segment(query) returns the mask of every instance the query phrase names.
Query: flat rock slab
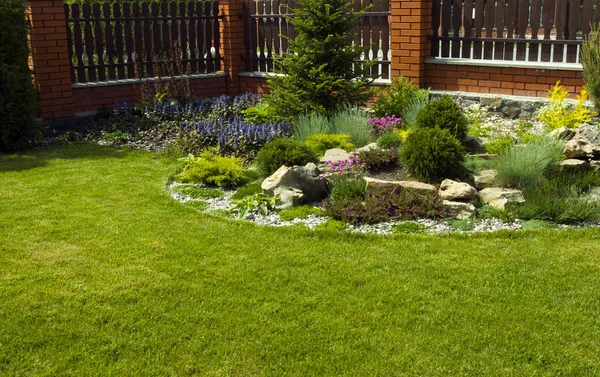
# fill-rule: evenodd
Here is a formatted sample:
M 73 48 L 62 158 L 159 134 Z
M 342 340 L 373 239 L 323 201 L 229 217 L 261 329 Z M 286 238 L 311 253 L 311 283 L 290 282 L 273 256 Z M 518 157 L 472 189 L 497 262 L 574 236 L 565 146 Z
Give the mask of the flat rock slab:
M 411 191 L 423 196 L 433 199 L 437 198 L 438 192 L 437 188 L 434 186 L 429 184 L 416 181 L 389 181 L 368 177 L 364 177 L 364 179 L 367 184 L 367 190 L 371 191 L 375 191 L 383 189 L 401 189 Z
M 563 170 L 569 172 L 582 172 L 586 171 L 590 168 L 590 164 L 587 161 L 578 159 L 568 159 L 561 161 L 559 165 L 562 171 Z
M 507 203 L 524 203 L 525 200 L 521 191 L 516 189 L 500 188 L 486 188 L 480 191 L 479 192 L 479 196 L 482 202 L 500 210 L 504 210 Z
M 453 201 L 443 200 L 442 204 L 446 208 L 453 213 L 456 217 L 456 219 L 463 220 L 473 219 L 476 213 L 476 209 L 474 205 L 470 203 L 458 202 Z
M 493 169 L 485 170 L 473 173 L 473 178 L 476 190 L 480 190 L 491 186 L 495 180 L 497 175 L 497 171 Z

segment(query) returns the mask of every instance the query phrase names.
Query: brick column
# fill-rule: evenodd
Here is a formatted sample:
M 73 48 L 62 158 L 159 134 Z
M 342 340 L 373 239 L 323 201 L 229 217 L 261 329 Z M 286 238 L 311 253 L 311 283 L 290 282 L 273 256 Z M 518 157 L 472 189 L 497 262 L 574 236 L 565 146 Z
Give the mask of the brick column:
M 432 33 L 431 26 L 432 0 L 393 0 L 391 3 L 391 40 L 392 56 L 391 69 L 392 77 L 396 78 L 401 75 L 411 80 L 419 87 L 425 87 L 425 59 L 429 57 L 430 53 L 430 43 L 428 38 Z
M 224 70 L 227 74 L 227 95 L 239 95 L 241 91 L 241 86 L 239 73 L 244 71 L 244 66 L 242 58 L 245 51 L 244 44 L 244 20 L 240 17 L 242 13 L 243 9 L 244 0 L 221 0 L 221 15 L 223 15 L 221 26 L 221 53 L 224 58 Z
M 68 47 L 67 46 L 67 27 L 63 0 L 29 0 L 29 15 L 32 26 L 31 44 L 32 52 L 32 67 L 38 89 L 40 104 L 40 116 L 45 119 L 74 116 Z

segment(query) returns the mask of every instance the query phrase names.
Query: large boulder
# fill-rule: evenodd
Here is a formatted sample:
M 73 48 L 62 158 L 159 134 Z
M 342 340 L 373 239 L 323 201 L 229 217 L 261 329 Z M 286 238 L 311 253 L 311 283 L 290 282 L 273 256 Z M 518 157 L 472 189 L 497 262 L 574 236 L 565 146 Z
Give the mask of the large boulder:
M 595 150 L 594 146 L 590 143 L 588 139 L 579 135 L 566 142 L 564 149 L 565 154 L 568 159 L 586 159 L 594 154 Z
M 467 183 L 459 182 L 449 179 L 444 179 L 441 183 L 438 193 L 439 197 L 444 200 L 455 201 L 469 201 L 474 200 L 477 194 L 477 190 L 473 187 Z
M 497 171 L 493 169 L 485 170 L 473 173 L 473 179 L 476 190 L 480 190 L 484 188 L 489 187 L 493 184 L 495 180 L 497 175 Z
M 322 158 L 321 157 L 319 163 L 323 164 L 327 163 L 329 161 L 336 162 L 342 160 L 346 160 L 350 157 L 350 153 L 342 149 L 338 148 L 333 148 L 327 150 Z
M 494 188 L 486 188 L 480 191 L 479 192 L 479 196 L 482 202 L 500 210 L 504 210 L 507 203 L 521 203 L 526 202 L 521 191 L 516 189 L 500 188 L 496 187 Z
M 459 202 L 453 201 L 443 200 L 442 204 L 446 208 L 454 215 L 457 217 L 455 218 L 461 220 L 465 220 L 472 219 L 476 214 L 476 209 L 474 205 L 470 203 Z
M 378 149 L 378 148 L 377 144 L 373 142 L 373 143 L 368 144 L 360 148 L 356 149 L 356 152 L 359 153 L 365 151 L 363 152 L 367 152 L 374 149 Z
M 383 189 L 399 189 L 413 192 L 425 197 L 433 199 L 437 198 L 437 190 L 435 186 L 417 181 L 389 181 L 368 177 L 364 177 L 364 179 L 367 184 L 367 190 L 371 192 Z
M 262 182 L 261 186 L 264 192 L 272 196 L 281 195 L 283 188 L 299 190 L 304 194 L 300 198 L 297 192 L 292 190 L 294 194 L 294 205 L 308 203 L 320 200 L 326 197 L 326 191 L 324 181 L 320 179 L 320 171 L 314 163 L 309 163 L 304 166 L 294 166 L 292 167 L 282 166 L 274 173 Z M 290 197 L 291 193 L 286 192 L 285 195 Z
M 287 187 L 279 187 L 274 190 L 274 195 L 278 197 L 276 204 L 277 209 L 284 209 L 303 204 L 305 195 L 301 190 L 295 188 Z
M 577 134 L 576 130 L 572 128 L 560 127 L 550 132 L 549 135 L 558 138 L 562 139 L 567 141 L 572 139 Z
M 600 146 L 600 128 L 598 125 L 594 125 L 585 123 L 581 124 L 576 130 L 578 138 L 579 137 L 587 139 L 588 142 L 593 145 Z

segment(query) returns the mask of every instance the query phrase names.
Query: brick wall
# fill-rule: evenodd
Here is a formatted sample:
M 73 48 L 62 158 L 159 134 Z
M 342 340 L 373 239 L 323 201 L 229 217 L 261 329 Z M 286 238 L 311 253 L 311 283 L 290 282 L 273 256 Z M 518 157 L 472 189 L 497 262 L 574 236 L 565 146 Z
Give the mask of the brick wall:
M 450 64 L 426 64 L 426 71 L 425 86 L 438 90 L 465 91 L 469 92 L 538 97 L 547 97 L 549 91 L 559 79 L 562 84 L 573 96 L 581 91 L 584 85 L 581 71 L 563 70 L 552 70 L 528 68 L 516 68 L 460 65 Z

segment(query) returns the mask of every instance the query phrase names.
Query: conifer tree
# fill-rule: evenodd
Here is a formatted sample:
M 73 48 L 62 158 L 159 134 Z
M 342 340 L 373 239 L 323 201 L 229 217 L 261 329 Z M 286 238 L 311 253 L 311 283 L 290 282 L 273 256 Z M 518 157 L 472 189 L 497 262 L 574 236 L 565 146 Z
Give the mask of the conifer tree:
M 362 48 L 352 44 L 353 30 L 363 12 L 352 13 L 352 4 L 347 0 L 298 0 L 299 8 L 293 9 L 289 22 L 294 25 L 298 36 L 290 42 L 290 52 L 275 58 L 276 74 L 268 76 L 267 84 L 270 92 L 265 99 L 281 117 L 290 118 L 297 115 L 310 113 L 331 114 L 346 105 L 363 105 L 373 93 L 366 87 L 372 80 L 367 74 L 373 62 L 357 64 L 355 60 L 361 57 Z

